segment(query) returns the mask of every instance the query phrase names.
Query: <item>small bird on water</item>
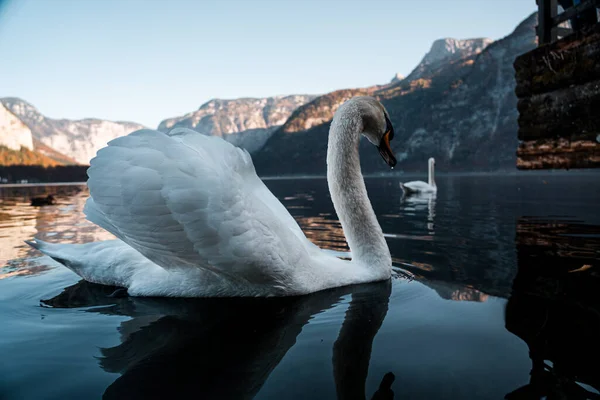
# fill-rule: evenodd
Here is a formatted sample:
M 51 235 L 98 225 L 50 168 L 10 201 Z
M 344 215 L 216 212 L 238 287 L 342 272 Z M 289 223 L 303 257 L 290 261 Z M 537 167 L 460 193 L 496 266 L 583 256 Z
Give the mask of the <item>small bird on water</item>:
M 49 195 L 45 197 L 37 197 L 31 198 L 31 206 L 38 206 L 51 205 L 55 204 L 55 198 L 51 195 Z

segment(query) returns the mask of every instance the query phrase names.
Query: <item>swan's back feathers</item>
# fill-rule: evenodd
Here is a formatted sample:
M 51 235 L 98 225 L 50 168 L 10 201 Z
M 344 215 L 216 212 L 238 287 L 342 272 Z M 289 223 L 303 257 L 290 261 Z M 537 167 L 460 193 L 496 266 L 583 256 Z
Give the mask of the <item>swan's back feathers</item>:
M 250 155 L 219 138 L 206 136 L 190 130 L 178 128 L 167 134 L 151 130 L 141 130 L 109 142 L 108 146 L 100 150 L 88 169 L 90 197 L 84 210 L 88 219 L 114 234 L 149 259 L 165 269 L 201 268 L 234 281 L 255 284 L 281 285 L 282 289 L 294 272 L 293 268 L 312 248 L 295 221 L 256 175 Z
M 421 181 L 412 181 L 410 182 L 400 183 L 400 186 L 403 191 L 408 194 L 415 193 L 431 193 L 436 191 L 437 189 L 436 187 L 428 184 L 428 183 Z

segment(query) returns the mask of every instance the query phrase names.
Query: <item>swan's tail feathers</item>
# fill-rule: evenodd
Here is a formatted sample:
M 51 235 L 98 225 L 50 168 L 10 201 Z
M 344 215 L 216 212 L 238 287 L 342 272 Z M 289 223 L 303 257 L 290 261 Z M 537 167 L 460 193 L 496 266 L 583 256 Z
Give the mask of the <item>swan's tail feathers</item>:
M 35 238 L 32 240 L 24 240 L 28 245 L 38 250 L 44 254 L 73 271 L 73 272 L 78 273 L 77 268 L 78 262 L 65 258 L 64 244 L 56 244 L 45 242 L 39 239 Z
M 33 248 L 39 250 L 41 246 L 39 242 L 35 241 L 38 239 L 34 239 L 32 240 L 25 240 L 24 242 Z
M 32 239 L 34 240 L 25 240 L 25 243 L 34 248 L 51 257 L 54 253 L 56 256 L 56 249 L 52 248 L 58 245 L 50 243 L 48 243 L 36 238 Z
M 71 244 L 49 243 L 36 238 L 24 242 L 61 264 L 87 281 L 100 284 L 128 287 L 132 275 L 139 269 L 151 271 L 148 265 L 149 261 L 136 251 L 119 240 L 111 240 L 79 244 Z M 122 260 L 119 264 L 114 260 Z

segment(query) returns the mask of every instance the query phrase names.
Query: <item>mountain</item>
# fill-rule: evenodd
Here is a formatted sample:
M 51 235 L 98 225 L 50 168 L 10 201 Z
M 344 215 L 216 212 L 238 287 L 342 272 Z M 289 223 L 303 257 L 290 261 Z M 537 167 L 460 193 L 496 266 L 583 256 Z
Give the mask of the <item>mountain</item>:
M 297 109 L 283 127 L 277 129 L 261 150 L 253 155 L 257 173 L 265 175 L 303 174 L 325 174 L 325 159 L 329 126 L 333 114 L 339 105 L 351 96 L 369 94 L 380 99 L 388 111 L 396 133 L 392 144 L 401 170 L 426 171 L 426 159 L 431 156 L 436 157 L 438 170 L 461 171 L 515 169 L 517 142 L 517 114 L 513 64 L 515 57 L 536 47 L 535 26 L 538 18 L 535 13 L 526 19 L 508 36 L 489 45 L 489 39 L 475 39 L 463 41 L 448 39 L 434 42 L 430 51 L 406 79 L 384 85 L 363 89 L 350 89 L 326 94 Z M 361 143 L 361 163 L 363 171 L 371 173 L 389 171 L 377 151 L 364 139 Z
M 40 152 L 50 155 L 55 159 L 72 160 L 81 164 L 88 164 L 91 158 L 95 156 L 96 152 L 109 141 L 117 137 L 125 135 L 135 130 L 145 128 L 141 125 L 129 122 L 115 122 L 96 119 L 71 120 L 63 119 L 58 120 L 45 117 L 32 105 L 21 99 L 8 97 L 0 99 L 0 103 L 30 129 L 33 140 L 33 150 L 38 150 L 35 145 L 37 141 Z
M 292 95 L 283 97 L 255 98 L 243 98 L 232 100 L 213 99 L 204 104 L 197 110 L 179 117 L 166 119 L 159 124 L 158 130 L 165 132 L 175 127 L 186 127 L 208 135 L 219 136 L 240 147 L 246 148 L 251 153 L 261 148 L 278 126 L 283 125 L 294 110 L 312 100 L 316 96 L 306 95 Z
M 390 82 L 391 84 L 396 83 L 401 81 L 406 78 L 404 76 L 400 73 L 396 73 L 395 75 Z
M 435 156 L 439 170 L 462 170 L 466 171 L 483 170 L 514 169 L 516 164 L 517 132 L 518 128 L 517 121 L 518 116 L 513 63 L 516 57 L 536 47 L 536 36 L 537 14 L 534 13 L 522 22 L 511 34 L 489 45 L 481 52 L 450 63 L 430 77 L 427 87 L 398 96 L 384 90 L 380 94 L 383 102 L 390 112 L 390 117 L 398 128 L 398 135 L 394 148 L 398 159 L 403 161 L 399 168 L 425 170 L 426 158 Z
M 15 115 L 0 103 L 0 165 L 37 165 L 52 166 L 61 163 L 46 154 L 34 151 L 35 140 L 29 127 L 24 123 Z
M 346 101 L 355 96 L 361 96 L 373 94 L 374 88 L 366 88 L 364 89 L 354 89 L 340 90 L 318 97 L 309 103 L 295 110 L 279 130 L 284 133 L 293 133 L 308 130 L 314 126 L 318 126 L 331 120 L 338 107 Z
M 32 150 L 33 148 L 33 139 L 31 130 L 16 116 L 0 103 L 0 145 L 1 145 L 11 150 L 19 150 L 23 147 Z
M 164 131 L 177 127 L 188 127 L 205 134 L 218 136 L 252 153 L 257 172 L 264 175 L 303 174 L 324 174 L 328 130 L 333 114 L 344 101 L 356 95 L 372 95 L 381 100 L 388 110 L 396 132 L 392 145 L 402 170 L 425 171 L 427 157 L 436 156 L 438 169 L 444 171 L 514 169 L 517 143 L 517 114 L 513 62 L 516 56 L 535 48 L 536 15 L 532 14 L 509 35 L 495 42 L 485 38 L 461 40 L 449 38 L 436 40 L 415 69 L 405 78 L 398 74 L 387 84 L 362 88 L 340 90 L 319 96 L 297 95 L 278 97 L 226 100 L 214 99 L 204 104 L 197 110 L 182 116 L 163 120 L 157 129 Z M 115 122 L 93 119 L 73 121 L 47 118 L 29 103 L 17 98 L 1 98 L 0 103 L 0 146 L 4 145 L 11 159 L 34 157 L 12 154 L 23 148 L 62 164 L 78 163 L 87 164 L 97 151 L 112 139 L 144 127 L 130 122 Z M 363 172 L 389 171 L 369 143 L 362 141 L 361 160 Z
M 51 159 L 56 162 L 57 165 L 75 165 L 80 164 L 76 160 L 57 151 L 51 148 L 40 141 L 34 138 L 33 141 L 35 152 Z
M 271 175 L 286 174 L 323 174 L 325 170 L 325 160 L 327 148 L 327 139 L 329 123 L 338 107 L 352 97 L 370 95 L 374 93 L 376 87 L 371 88 L 338 90 L 319 97 L 295 110 L 283 126 L 278 129 L 265 144 L 262 149 L 253 155 L 253 162 L 258 173 Z M 308 165 L 307 162 L 316 164 Z
M 434 41 L 429 51 L 423 58 L 417 66 L 405 79 L 412 80 L 422 78 L 426 78 L 434 74 L 436 70 L 456 61 L 479 54 L 489 45 L 494 41 L 488 38 L 479 38 L 462 40 L 451 38 L 445 38 Z
M 408 82 L 424 78 L 428 78 L 439 73 L 441 69 L 447 68 L 449 64 L 470 58 L 480 53 L 489 45 L 494 42 L 492 39 L 486 38 L 464 39 L 464 40 L 452 38 L 445 38 L 434 41 L 430 49 L 419 63 L 407 77 L 399 73 L 394 76 L 389 84 L 394 84 L 404 80 Z

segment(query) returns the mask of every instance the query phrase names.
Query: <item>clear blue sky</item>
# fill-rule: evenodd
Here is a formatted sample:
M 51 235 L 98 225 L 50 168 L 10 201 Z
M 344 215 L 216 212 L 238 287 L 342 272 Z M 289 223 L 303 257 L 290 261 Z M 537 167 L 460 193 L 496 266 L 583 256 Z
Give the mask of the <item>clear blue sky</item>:
M 302 93 L 318 94 L 338 89 L 385 83 L 397 72 L 407 75 L 427 51 L 433 40 L 444 37 L 469 38 L 482 36 L 498 39 L 510 33 L 519 22 L 536 10 L 535 0 L 365 0 L 361 1 L 345 0 L 168 0 L 0 0 L 0 97 L 17 96 L 29 101 L 47 116 L 55 118 L 78 118 L 93 117 L 115 120 L 131 120 L 154 128 L 162 119 L 193 111 L 210 98 L 261 97 L 275 95 Z

